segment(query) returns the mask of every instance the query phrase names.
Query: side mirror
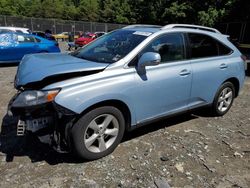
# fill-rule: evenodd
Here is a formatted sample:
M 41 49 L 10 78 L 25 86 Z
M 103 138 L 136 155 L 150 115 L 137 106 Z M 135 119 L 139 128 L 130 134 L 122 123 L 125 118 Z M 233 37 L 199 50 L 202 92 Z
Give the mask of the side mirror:
M 143 69 L 147 66 L 153 66 L 158 65 L 161 61 L 161 57 L 159 53 L 151 52 L 147 52 L 143 54 L 140 58 L 138 63 L 138 67 L 139 69 Z

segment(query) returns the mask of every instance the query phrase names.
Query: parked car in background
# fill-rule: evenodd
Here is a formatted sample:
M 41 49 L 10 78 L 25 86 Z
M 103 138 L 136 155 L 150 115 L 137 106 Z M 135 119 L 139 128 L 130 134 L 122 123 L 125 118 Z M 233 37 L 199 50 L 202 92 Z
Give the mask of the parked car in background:
M 37 36 L 53 41 L 57 42 L 56 41 L 56 40 L 54 36 L 53 35 L 49 35 L 42 31 L 36 31 L 32 32 L 33 35 L 37 35 Z
M 246 59 L 245 64 L 245 69 L 249 75 L 250 73 L 250 44 L 245 44 L 247 45 L 242 44 L 238 44 L 238 46 L 237 46 L 241 53 L 245 55 Z
M 228 40 L 227 36 L 222 34 L 217 29 L 193 25 L 173 24 L 164 26 L 144 25 L 133 25 L 111 32 L 70 54 L 38 54 L 25 56 L 19 66 L 15 78 L 15 87 L 18 91 L 9 104 L 9 113 L 19 117 L 17 128 L 17 135 L 25 135 L 28 131 L 36 134 L 41 141 L 50 144 L 59 151 L 73 151 L 80 157 L 90 160 L 97 159 L 107 155 L 113 151 L 122 139 L 125 130 L 130 130 L 142 125 L 148 124 L 160 119 L 188 111 L 200 107 L 209 106 L 214 115 L 221 116 L 227 113 L 233 104 L 234 98 L 238 96 L 243 85 L 245 77 L 244 64 L 244 59 L 238 49 Z
M 40 37 L 45 38 L 46 37 L 45 32 L 41 31 L 33 31 L 32 34 L 35 35 L 39 36 Z
M 27 28 L 17 27 L 2 27 L 4 26 L 0 27 L 0 33 L 14 32 L 19 33 L 23 33 L 28 34 L 32 32 Z
M 68 39 L 69 35 L 69 32 L 63 32 L 61 33 L 52 35 L 54 36 L 56 40 L 61 39 L 63 40 Z
M 75 34 L 72 32 L 63 32 L 61 33 L 52 35 L 54 36 L 56 40 L 63 40 L 64 41 L 69 39 L 69 36 L 70 38 L 72 34 L 74 36 L 71 38 L 75 39 L 79 38 L 79 32 L 76 32 Z
M 244 56 L 245 60 L 245 68 L 246 72 L 250 73 L 250 44 L 240 44 L 238 40 L 239 39 L 234 38 L 236 39 L 233 39 L 229 37 L 228 38 L 239 50 Z
M 99 37 L 105 34 L 105 32 L 96 32 L 94 33 L 86 33 L 81 37 L 75 40 L 75 46 L 77 47 L 81 47 L 89 43 Z
M 75 43 L 76 47 L 81 47 L 89 43 L 97 38 L 96 35 L 95 35 L 92 33 L 87 33 L 85 34 L 81 37 L 75 40 Z
M 22 59 L 24 55 L 28 54 L 37 53 L 43 53 L 60 52 L 60 50 L 57 43 L 48 40 L 38 36 L 30 34 L 12 33 L 3 33 L 5 34 L 0 34 L 0 63 L 17 62 L 18 62 Z
M 94 33 L 97 37 L 97 38 L 107 33 L 105 32 L 94 32 Z
M 231 42 L 233 42 L 240 51 L 240 52 L 246 56 L 246 65 L 245 63 L 246 70 L 250 76 L 250 34 L 249 36 L 250 30 L 250 22 L 238 21 L 234 22 L 221 22 L 216 24 L 216 26 L 222 33 L 226 34 L 231 37 Z

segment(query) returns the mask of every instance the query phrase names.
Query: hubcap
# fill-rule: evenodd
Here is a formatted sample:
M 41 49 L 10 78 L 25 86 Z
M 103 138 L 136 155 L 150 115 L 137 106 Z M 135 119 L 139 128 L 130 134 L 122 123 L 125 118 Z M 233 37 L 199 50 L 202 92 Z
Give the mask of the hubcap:
M 115 116 L 114 116 L 110 114 L 103 114 L 93 119 L 89 124 L 84 134 L 84 143 L 87 149 L 91 152 L 97 153 L 102 152 L 108 149 L 115 141 L 118 135 L 119 131 L 119 125 L 118 121 Z
M 231 88 L 227 87 L 224 89 L 223 89 L 219 96 L 218 102 L 217 105 L 217 109 L 221 112 L 225 112 L 230 106 L 232 102 L 233 96 L 233 92 Z

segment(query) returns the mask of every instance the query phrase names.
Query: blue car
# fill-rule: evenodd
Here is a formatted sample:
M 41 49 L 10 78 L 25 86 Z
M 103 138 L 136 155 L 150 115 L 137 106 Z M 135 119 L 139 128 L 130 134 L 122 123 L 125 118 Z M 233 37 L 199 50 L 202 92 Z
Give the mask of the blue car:
M 57 43 L 53 41 L 50 41 L 41 37 L 29 34 L 13 33 L 2 33 L 4 34 L 0 34 L 0 63 L 20 62 L 24 55 L 28 54 L 39 53 L 45 53 L 60 52 L 60 50 Z
M 227 36 L 212 28 L 193 25 L 174 24 L 165 26 L 133 25 L 109 33 L 99 38 L 80 49 L 70 54 L 38 54 L 25 56 L 19 65 L 15 79 L 15 87 L 18 91 L 9 104 L 9 113 L 19 117 L 17 128 L 17 135 L 25 135 L 28 131 L 36 134 L 41 141 L 50 144 L 59 151 L 74 151 L 78 156 L 90 160 L 97 159 L 110 153 L 114 150 L 121 140 L 125 131 L 133 129 L 139 126 L 151 123 L 157 120 L 188 111 L 200 107 L 209 106 L 214 115 L 222 116 L 228 112 L 244 83 L 245 76 L 244 65 L 244 57 L 234 45 L 229 41 Z

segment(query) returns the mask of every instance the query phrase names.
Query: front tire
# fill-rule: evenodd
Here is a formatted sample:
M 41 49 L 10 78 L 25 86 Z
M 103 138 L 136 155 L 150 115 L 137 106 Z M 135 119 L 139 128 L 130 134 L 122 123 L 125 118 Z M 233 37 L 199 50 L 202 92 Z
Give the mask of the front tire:
M 113 151 L 117 146 L 120 142 L 123 136 L 125 128 L 125 121 L 122 113 L 117 108 L 110 106 L 105 106 L 94 109 L 90 111 L 84 115 L 77 121 L 73 127 L 71 132 L 74 150 L 77 155 L 81 158 L 89 160 L 94 160 L 105 156 L 113 152 Z
M 228 111 L 231 107 L 233 103 L 233 101 L 235 97 L 235 89 L 234 85 L 230 82 L 226 82 L 224 83 L 223 83 L 217 92 L 214 99 L 212 106 L 212 111 L 215 116 L 222 116 L 228 112 Z

